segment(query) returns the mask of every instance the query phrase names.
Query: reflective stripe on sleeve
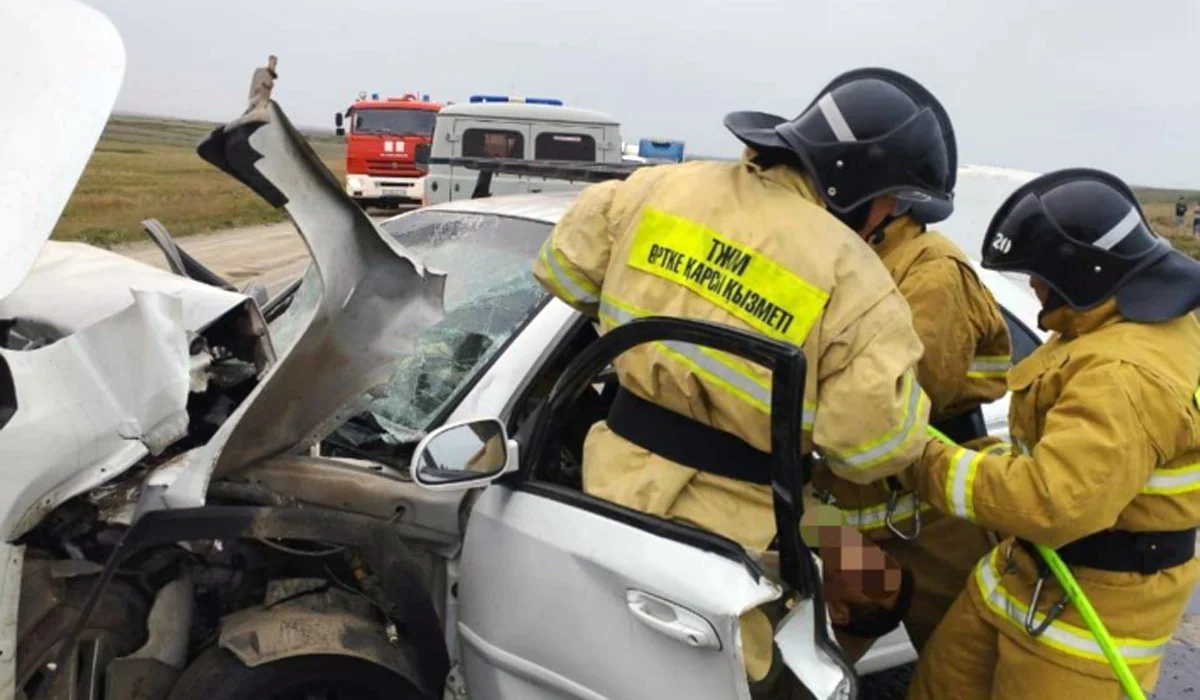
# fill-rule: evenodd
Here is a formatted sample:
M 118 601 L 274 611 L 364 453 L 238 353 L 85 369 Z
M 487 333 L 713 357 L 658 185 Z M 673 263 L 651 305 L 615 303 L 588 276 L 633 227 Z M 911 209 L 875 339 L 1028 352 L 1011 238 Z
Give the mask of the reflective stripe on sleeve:
M 1006 376 L 1011 367 L 1011 357 L 1007 355 L 998 355 L 996 356 L 979 356 L 975 357 L 968 369 L 967 376 L 971 378 L 1001 378 Z
M 724 359 L 715 351 L 690 343 L 675 341 L 658 341 L 653 344 L 666 354 L 673 357 L 686 365 L 699 375 L 721 387 L 764 413 L 770 413 L 770 386 L 748 370 L 737 369 L 732 360 Z M 615 299 L 605 294 L 601 299 L 600 310 L 601 320 L 613 327 L 650 314 Z M 804 429 L 811 430 L 815 420 L 815 405 L 805 400 L 803 408 L 802 425 Z
M 1174 495 L 1192 492 L 1200 490 L 1200 463 L 1177 468 L 1167 469 L 1160 468 L 1155 470 L 1142 490 L 1142 494 L 1153 495 Z
M 551 284 L 555 289 L 556 295 L 569 304 L 575 305 L 588 304 L 596 304 L 599 300 L 599 288 L 587 280 L 573 273 L 569 266 L 558 251 L 553 249 L 552 236 L 547 238 L 540 251 L 540 259 L 549 275 Z
M 986 454 L 960 447 L 954 454 L 951 463 L 951 467 L 947 474 L 945 488 L 948 507 L 955 516 L 975 522 L 975 511 L 973 503 L 973 487 L 979 463 Z
M 984 557 L 976 568 L 975 578 L 985 603 L 990 610 L 1018 628 L 1020 634 L 1025 634 L 1024 621 L 1028 608 L 1027 603 L 1019 600 L 1002 586 L 1000 572 L 1000 548 L 996 547 L 989 555 Z M 1098 644 L 1089 630 L 1056 619 L 1035 639 L 1039 643 L 1075 657 L 1107 664 L 1107 660 Z M 1160 660 L 1171 638 L 1167 636 L 1156 640 L 1144 640 L 1132 638 L 1113 638 L 1119 652 L 1130 665 L 1154 663 Z M 1046 618 L 1042 613 L 1035 613 L 1035 623 L 1041 625 Z
M 828 456 L 835 461 L 850 466 L 861 469 L 869 468 L 885 460 L 908 444 L 913 438 L 918 417 L 928 405 L 928 398 L 916 381 L 913 373 L 910 369 L 904 376 L 904 412 L 900 422 L 882 437 L 868 442 L 848 452 L 830 451 Z
M 886 527 L 887 513 L 887 503 L 867 507 L 841 510 L 843 524 L 865 532 Z M 896 501 L 896 507 L 892 517 L 893 523 L 897 523 L 912 519 L 919 503 L 921 512 L 931 511 L 932 507 L 926 503 L 920 503 L 919 498 L 910 491 L 898 497 Z

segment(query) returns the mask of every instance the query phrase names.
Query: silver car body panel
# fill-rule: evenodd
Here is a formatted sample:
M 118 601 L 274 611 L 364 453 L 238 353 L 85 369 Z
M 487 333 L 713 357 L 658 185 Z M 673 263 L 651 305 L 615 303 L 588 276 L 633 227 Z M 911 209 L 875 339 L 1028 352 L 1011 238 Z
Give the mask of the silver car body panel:
M 182 324 L 187 331 L 199 331 L 238 306 L 246 303 L 247 297 L 167 272 L 116 253 L 80 243 L 50 241 L 46 244 L 26 278 L 8 297 L 0 300 L 0 318 L 17 318 L 35 321 L 54 328 L 64 336 L 79 331 L 129 306 L 132 300 L 131 290 L 149 291 L 177 297 L 182 301 Z
M 166 473 L 158 475 L 143 502 L 143 508 L 202 506 L 210 478 L 234 473 L 260 459 L 303 450 L 316 443 L 361 408 L 360 399 L 369 390 L 387 381 L 393 362 L 413 349 L 416 336 L 442 316 L 443 274 L 425 268 L 389 236 L 384 236 L 366 214 L 347 195 L 275 103 L 252 103 L 248 113 L 209 139 L 230 163 L 242 161 L 240 177 L 265 181 L 305 240 L 314 260 L 308 282 L 319 281 L 321 291 L 311 306 L 293 304 L 286 313 L 299 317 L 292 341 L 277 350 L 278 360 L 207 445 L 186 455 Z
M 152 451 L 158 451 L 186 434 L 188 423 L 186 405 L 190 381 L 190 358 L 181 298 L 157 292 L 133 291 L 130 306 L 48 346 L 26 351 L 0 350 L 14 377 L 18 410 L 0 432 L 0 463 L 6 488 L 0 489 L 0 536 L 8 542 L 24 533 L 57 505 L 120 474 Z
M 0 230 L 0 299 L 8 295 L 20 284 L 52 232 L 102 132 L 121 85 L 125 67 L 124 45 L 110 21 L 97 11 L 71 0 L 40 0 L 36 3 L 10 2 L 0 4 L 0 106 Z
M 741 613 L 777 598 L 782 590 L 763 576 L 756 581 L 745 565 L 548 498 L 495 485 L 483 491 L 473 508 L 465 542 L 459 586 L 459 644 L 467 685 L 473 699 L 655 699 L 675 697 L 703 700 L 748 699 L 738 620 Z

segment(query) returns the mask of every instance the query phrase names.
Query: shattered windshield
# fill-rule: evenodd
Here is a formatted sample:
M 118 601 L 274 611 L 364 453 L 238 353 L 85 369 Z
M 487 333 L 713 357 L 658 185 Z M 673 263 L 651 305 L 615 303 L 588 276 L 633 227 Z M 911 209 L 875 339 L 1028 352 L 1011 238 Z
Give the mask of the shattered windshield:
M 445 317 L 419 337 L 416 351 L 399 362 L 382 394 L 369 402 L 367 410 L 374 423 L 386 433 L 383 437 L 391 445 L 416 440 L 461 389 L 467 386 L 534 312 L 546 294 L 532 277 L 533 260 L 552 227 L 549 223 L 492 215 L 421 211 L 398 218 L 381 226 L 426 265 L 446 272 Z M 351 439 L 355 428 L 363 429 L 361 423 L 342 432 L 342 439 Z

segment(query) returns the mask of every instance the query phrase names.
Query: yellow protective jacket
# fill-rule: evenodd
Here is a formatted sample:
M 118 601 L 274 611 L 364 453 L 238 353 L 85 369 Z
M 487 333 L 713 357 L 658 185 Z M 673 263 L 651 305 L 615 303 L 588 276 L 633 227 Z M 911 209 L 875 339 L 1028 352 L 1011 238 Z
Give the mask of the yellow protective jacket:
M 915 381 L 914 368 L 922 352 L 909 310 L 883 266 L 862 240 L 826 211 L 802 175 L 784 166 L 763 169 L 745 159 L 740 163 L 697 162 L 641 169 L 624 182 L 612 181 L 586 188 L 555 228 L 534 268 L 535 277 L 554 295 L 600 320 L 602 332 L 641 316 L 661 315 L 717 322 L 802 346 L 809 361 L 804 410 L 805 446 L 823 452 L 838 477 L 864 484 L 898 472 L 917 458 L 924 446 L 929 401 Z M 584 448 L 584 488 L 590 493 L 648 513 L 680 519 L 727 536 L 754 550 L 765 550 L 775 534 L 770 488 L 701 472 L 676 464 L 621 439 L 600 422 L 592 429 Z M 725 354 L 682 343 L 652 343 L 627 351 L 614 362 L 622 386 L 642 398 L 736 436 L 769 453 L 769 374 L 765 369 Z
M 1009 331 L 997 303 L 975 273 L 962 249 L 938 232 L 928 231 L 910 217 L 901 217 L 886 227 L 882 240 L 872 245 L 911 309 L 914 326 L 925 349 L 917 369 L 918 382 L 931 400 L 931 421 L 952 417 L 1002 397 L 1007 391 L 1005 379 L 1011 363 Z M 843 513 L 845 523 L 877 538 L 890 536 L 885 524 L 888 489 L 884 483 L 860 486 L 837 480 L 818 479 L 818 487 L 829 492 Z M 912 519 L 918 501 L 908 492 L 898 499 L 892 521 L 897 524 Z
M 1130 531 L 1174 531 L 1195 528 L 1200 522 L 1200 323 L 1190 315 L 1157 325 L 1124 321 L 1112 300 L 1084 313 L 1063 307 L 1044 315 L 1043 325 L 1057 334 L 1012 370 L 1007 381 L 1012 392 L 1009 424 L 1015 450 L 990 449 L 980 452 L 930 442 L 917 470 L 922 493 L 942 511 L 1031 542 L 1057 547 L 1109 528 Z M 1200 562 L 1196 560 L 1148 576 L 1077 567 L 1074 573 L 1142 684 L 1149 689 L 1156 679 L 1162 653 L 1180 619 L 1200 571 Z M 1110 679 L 1112 673 L 1073 605 L 1042 636 L 1030 637 L 1022 626 L 1036 577 L 1033 562 L 1020 547 L 1007 559 L 1011 538 L 980 562 L 968 592 L 981 614 L 1005 635 L 1032 652 L 1082 673 Z M 1053 579 L 1046 584 L 1037 609 L 1044 612 L 1062 593 Z

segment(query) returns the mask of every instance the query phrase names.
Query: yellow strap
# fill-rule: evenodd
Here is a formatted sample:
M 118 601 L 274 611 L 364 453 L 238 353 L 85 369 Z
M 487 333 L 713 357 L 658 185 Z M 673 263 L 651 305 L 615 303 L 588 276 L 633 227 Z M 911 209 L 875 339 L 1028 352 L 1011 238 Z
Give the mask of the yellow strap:
M 646 208 L 636 232 L 627 263 L 631 267 L 684 287 L 768 336 L 787 340 L 798 346 L 802 345 L 827 303 L 829 294 L 793 273 L 777 262 L 698 223 L 656 209 Z

